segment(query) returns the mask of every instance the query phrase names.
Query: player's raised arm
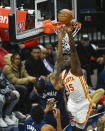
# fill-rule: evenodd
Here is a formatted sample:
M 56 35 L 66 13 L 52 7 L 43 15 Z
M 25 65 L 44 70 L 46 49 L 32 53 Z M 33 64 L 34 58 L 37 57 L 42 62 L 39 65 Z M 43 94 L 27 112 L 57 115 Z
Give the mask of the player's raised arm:
M 58 84 L 60 72 L 61 71 L 61 67 L 63 60 L 62 47 L 62 40 L 64 36 L 65 32 L 64 28 L 63 27 L 59 30 L 58 35 L 58 40 L 57 49 L 56 60 L 54 68 L 54 71 L 47 76 L 49 77 L 41 76 L 41 78 L 42 78 L 46 81 L 44 82 L 48 82 L 50 80 L 55 86 L 57 82 Z
M 70 27 L 67 27 L 67 31 L 69 38 L 70 51 L 71 57 L 71 72 L 75 75 L 79 76 L 83 75 L 81 67 L 79 58 L 75 47 L 75 43 L 72 35 L 72 31 L 71 31 Z
M 65 32 L 64 28 L 63 27 L 59 30 L 58 35 L 58 42 L 57 49 L 56 62 L 54 68 L 54 73 L 52 73 L 52 79 L 53 77 L 56 81 L 57 82 L 58 82 L 61 69 L 61 66 L 63 61 L 62 48 L 62 40 L 64 36 Z

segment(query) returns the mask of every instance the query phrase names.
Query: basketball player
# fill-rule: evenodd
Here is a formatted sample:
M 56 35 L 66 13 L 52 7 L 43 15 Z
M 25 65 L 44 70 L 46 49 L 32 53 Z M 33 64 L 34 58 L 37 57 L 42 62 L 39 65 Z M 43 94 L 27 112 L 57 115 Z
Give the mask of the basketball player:
M 89 117 L 90 111 L 91 111 L 92 103 L 89 97 L 88 92 L 88 88 L 84 77 L 82 72 L 80 63 L 76 49 L 74 43 L 75 45 L 72 35 L 71 26 L 67 27 L 66 28 L 66 32 L 68 33 L 70 49 L 70 53 L 71 55 L 66 56 L 64 60 L 64 63 L 66 63 L 66 68 L 68 68 L 64 70 L 61 75 L 61 80 L 62 80 L 64 85 L 66 89 L 69 93 L 67 104 L 67 108 L 71 113 L 74 117 L 72 121 L 71 119 L 72 130 L 75 131 L 82 131 L 85 127 L 86 124 Z M 70 65 L 71 63 L 71 67 L 70 69 Z
M 44 110 L 47 102 L 47 101 L 52 100 L 54 101 L 54 107 L 58 108 L 59 110 L 60 108 L 61 122 L 62 128 L 64 128 L 70 123 L 70 119 L 68 113 L 66 109 L 66 105 L 64 100 L 62 88 L 61 80 L 59 76 L 60 75 L 62 60 L 63 58 L 61 54 L 62 54 L 62 45 L 61 47 L 62 43 L 62 39 L 64 35 L 64 32 L 62 28 L 58 34 L 58 46 L 57 50 L 56 63 L 54 68 L 54 72 L 50 74 L 48 78 L 43 77 L 43 79 L 39 78 L 39 80 L 36 80 L 35 87 L 36 90 L 37 88 L 37 92 L 41 100 L 41 105 L 42 103 Z M 49 124 L 50 124 L 54 127 L 56 128 L 57 126 L 57 124 L 53 116 L 53 112 L 51 111 L 49 112 L 45 115 L 45 121 Z M 70 131 L 71 131 L 70 127 L 69 130 Z
M 55 131 L 54 127 L 49 124 L 46 124 L 45 120 L 44 122 L 44 116 L 48 111 L 53 109 L 54 111 L 54 118 L 56 119 L 57 123 L 57 131 L 62 131 L 61 124 L 60 116 L 60 112 L 59 109 L 54 108 L 54 110 L 52 104 L 53 103 L 48 103 L 46 106 L 45 110 L 43 110 L 42 106 L 37 103 L 34 103 L 32 106 L 31 112 L 31 116 L 28 116 L 28 117 L 25 122 L 24 125 L 24 131 Z

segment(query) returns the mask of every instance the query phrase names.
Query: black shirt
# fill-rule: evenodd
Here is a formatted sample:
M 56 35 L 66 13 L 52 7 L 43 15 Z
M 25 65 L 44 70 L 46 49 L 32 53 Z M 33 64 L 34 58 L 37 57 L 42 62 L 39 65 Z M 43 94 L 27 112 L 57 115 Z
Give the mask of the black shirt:
M 45 67 L 42 60 L 40 58 L 37 60 L 36 60 L 31 56 L 27 61 L 26 59 L 25 66 L 27 71 L 29 75 L 36 77 L 38 77 L 42 75 L 46 76 L 47 75 L 50 73 Z

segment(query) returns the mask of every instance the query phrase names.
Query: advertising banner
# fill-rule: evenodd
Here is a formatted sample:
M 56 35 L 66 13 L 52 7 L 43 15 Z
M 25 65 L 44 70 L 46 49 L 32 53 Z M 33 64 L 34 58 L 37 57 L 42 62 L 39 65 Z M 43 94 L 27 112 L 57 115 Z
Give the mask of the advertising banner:
M 26 23 L 26 19 L 27 11 L 25 11 L 17 10 L 17 30 L 20 31 L 20 32 L 25 30 Z M 8 30 L 8 15 L 10 14 L 11 10 L 9 9 L 4 8 L 0 8 L 0 28 L 7 28 Z

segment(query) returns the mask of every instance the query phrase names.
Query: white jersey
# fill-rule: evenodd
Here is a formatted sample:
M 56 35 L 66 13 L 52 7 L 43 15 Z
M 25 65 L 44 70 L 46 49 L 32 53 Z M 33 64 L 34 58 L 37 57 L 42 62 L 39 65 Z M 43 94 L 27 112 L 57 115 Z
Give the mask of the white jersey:
M 74 123 L 78 123 L 77 126 L 78 128 L 82 128 L 85 126 L 81 127 L 80 124 L 84 124 L 85 125 L 88 119 L 89 115 L 92 105 L 92 103 L 88 95 L 88 87 L 85 80 L 84 76 L 77 76 L 73 75 L 69 70 L 68 74 L 66 74 L 66 70 L 65 69 L 62 73 L 61 78 L 63 81 L 63 83 L 66 89 L 69 93 L 68 101 L 67 103 L 67 107 L 68 111 L 70 111 L 74 117 L 73 123 L 74 121 Z

